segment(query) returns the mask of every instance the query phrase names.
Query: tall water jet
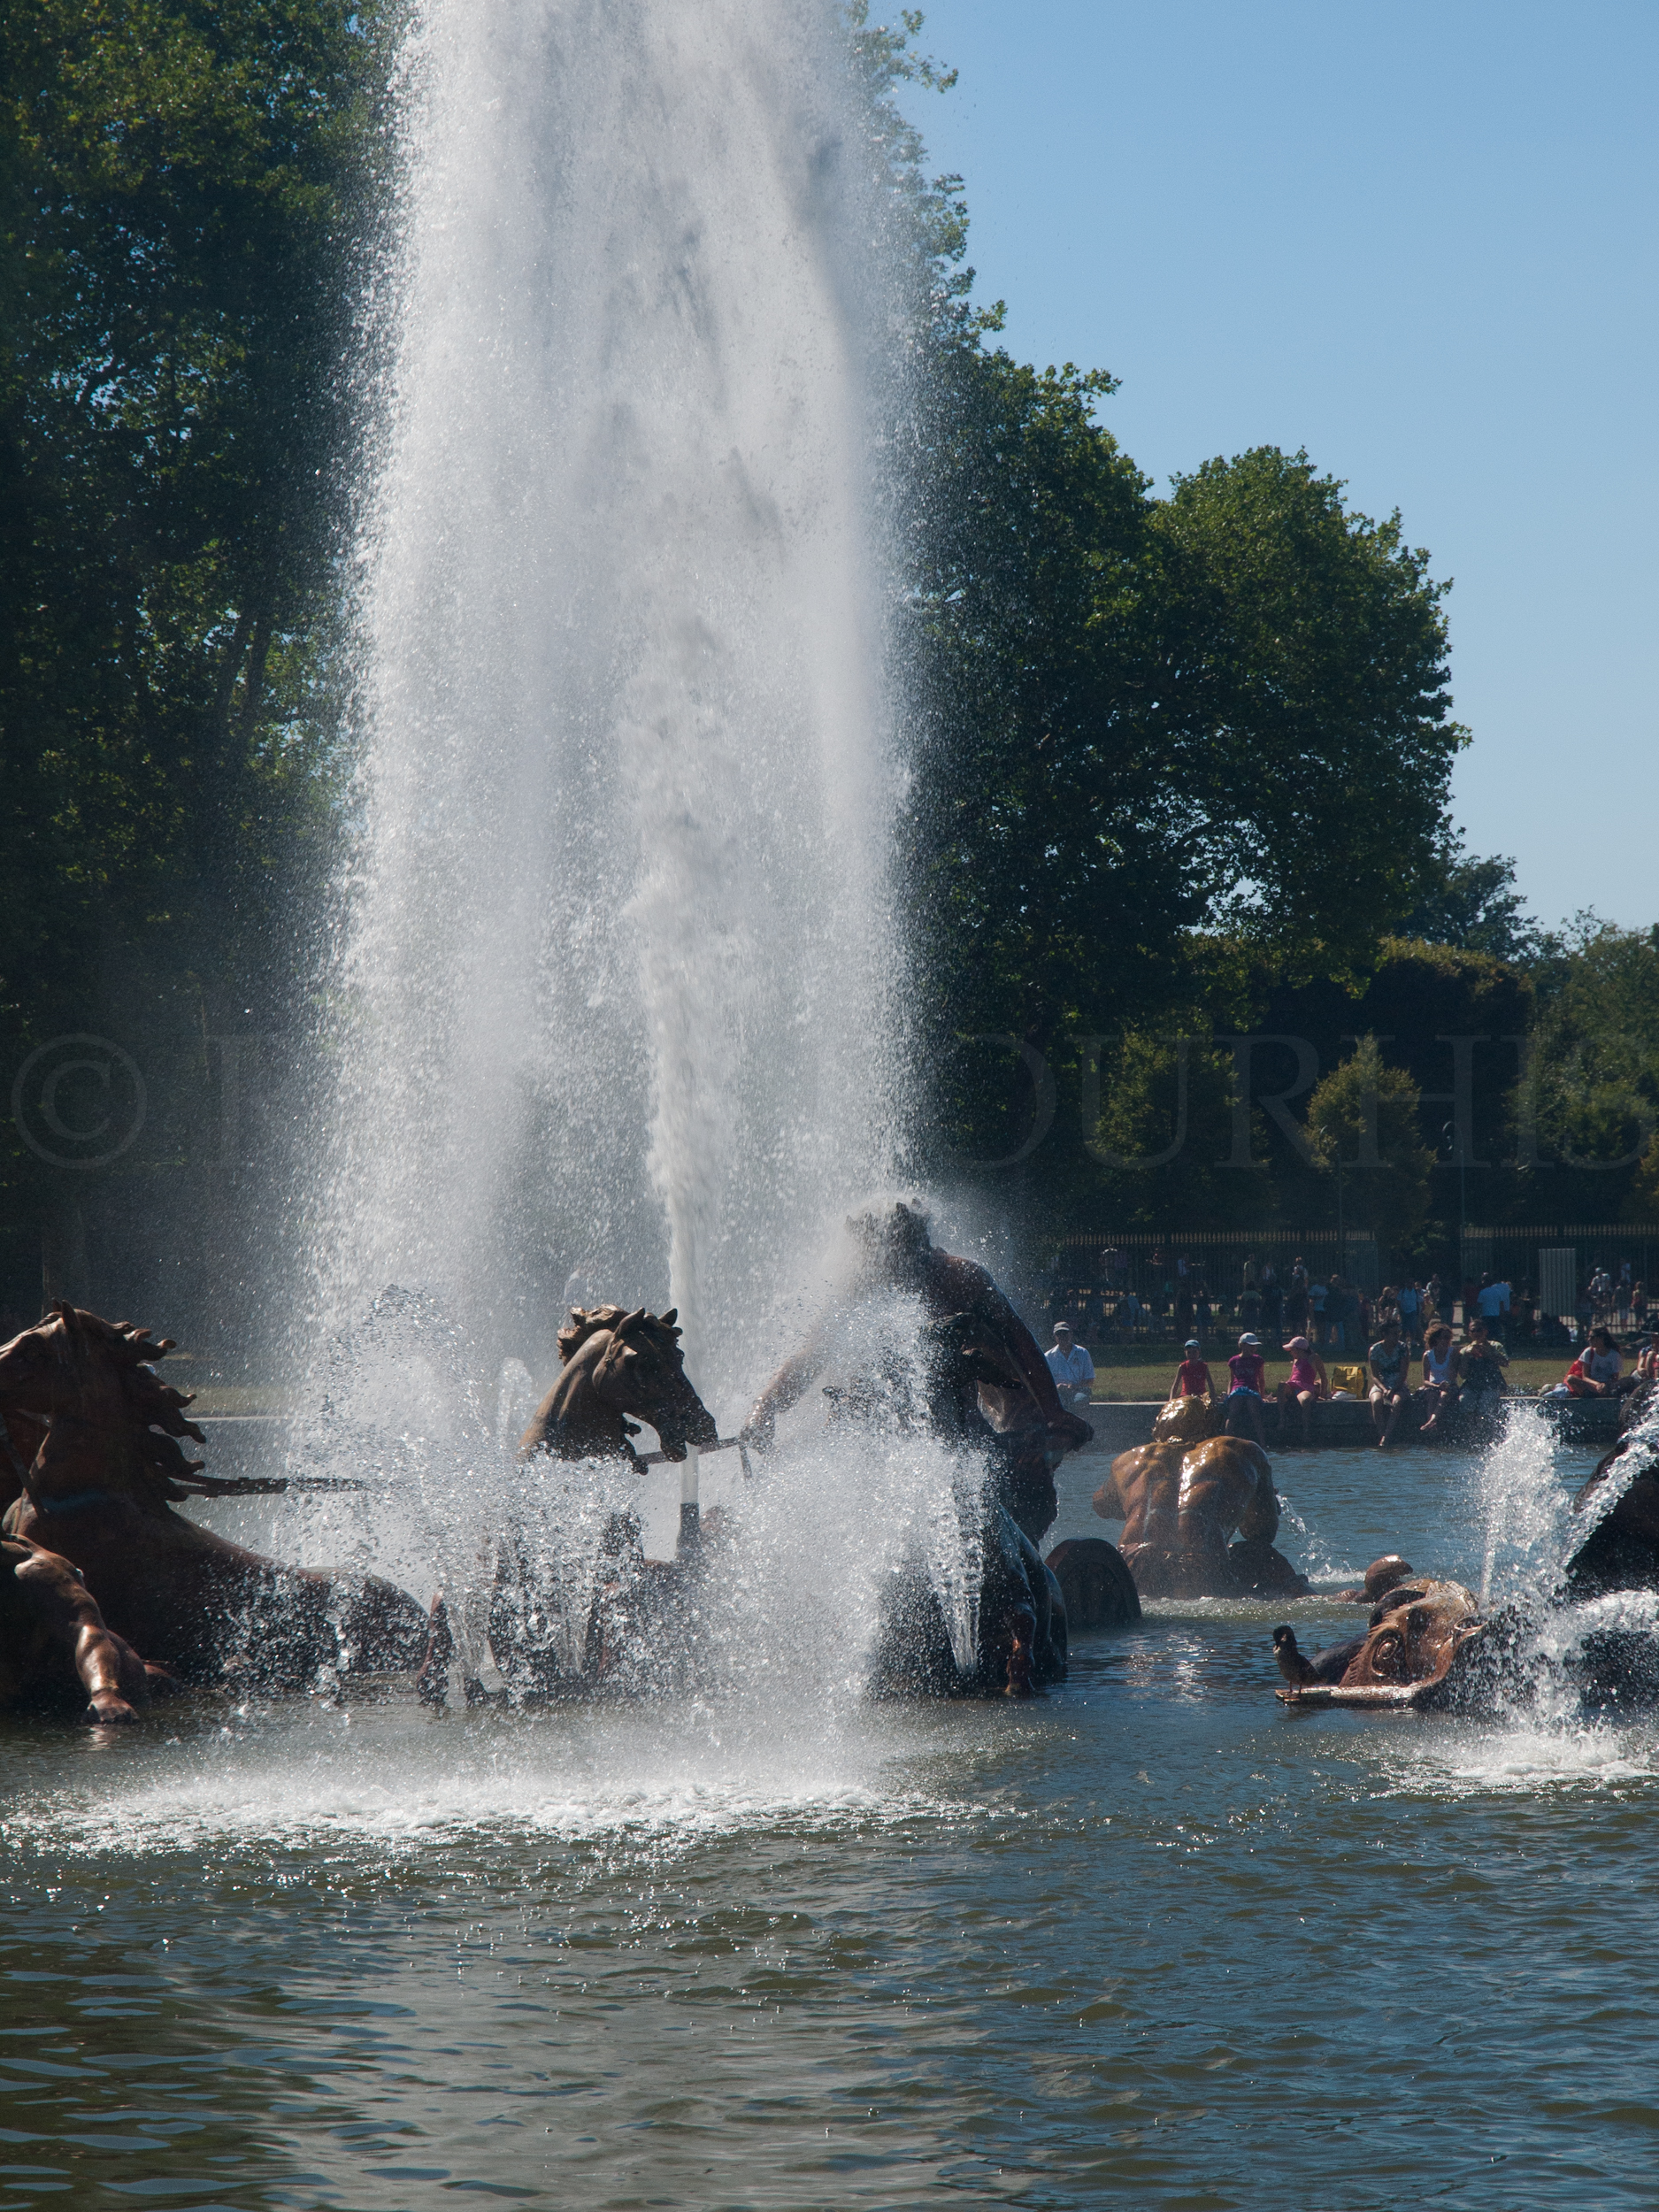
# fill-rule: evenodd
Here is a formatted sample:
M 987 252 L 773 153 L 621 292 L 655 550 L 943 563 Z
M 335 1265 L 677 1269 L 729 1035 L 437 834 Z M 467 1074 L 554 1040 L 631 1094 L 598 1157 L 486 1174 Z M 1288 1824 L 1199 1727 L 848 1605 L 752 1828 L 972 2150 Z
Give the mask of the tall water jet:
M 846 1200 L 885 1175 L 894 1096 L 890 1019 L 902 964 L 885 859 L 897 783 L 880 672 L 883 576 L 869 461 L 878 334 L 888 318 L 857 110 L 836 8 L 774 0 L 431 0 L 412 32 L 401 72 L 401 202 L 383 293 L 379 445 L 357 550 L 361 652 L 355 836 L 335 919 L 312 1225 L 321 1314 L 343 1318 L 390 1280 L 433 1289 L 499 1353 L 546 1352 L 567 1271 L 582 1268 L 599 1296 L 673 1298 L 689 1323 L 692 1370 L 718 1387 L 735 1379 L 735 1353 Z

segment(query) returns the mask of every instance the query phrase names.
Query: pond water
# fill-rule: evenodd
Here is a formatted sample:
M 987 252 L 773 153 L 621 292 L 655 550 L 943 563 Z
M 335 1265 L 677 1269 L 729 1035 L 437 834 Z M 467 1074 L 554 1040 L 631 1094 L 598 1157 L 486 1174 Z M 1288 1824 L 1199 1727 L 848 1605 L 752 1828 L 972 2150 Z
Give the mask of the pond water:
M 1286 1607 L 1161 1606 L 1135 1634 L 1079 1640 L 1070 1683 L 1041 1704 L 776 1711 L 764 1702 L 434 1717 L 410 1707 L 196 1708 L 114 1740 L 39 1724 L 6 1726 L 0 2206 L 438 2208 L 466 2196 L 589 2207 L 1125 2206 L 1171 2208 L 1652 2206 L 1659 2135 L 1655 2065 L 1659 1898 L 1648 1859 L 1659 1803 L 1659 1732 L 1646 1727 L 1470 1725 L 1406 1715 L 1289 1714 L 1276 1701 L 1269 1629 Z M 1348 1454 L 1285 1458 L 1278 1471 L 1303 1528 L 1286 1546 L 1323 1574 L 1356 1571 L 1384 1548 L 1475 1582 L 1487 1571 L 1491 1471 L 1471 1456 Z M 1517 1516 L 1548 1514 L 1586 1465 L 1530 1445 Z M 1069 1469 L 1059 1532 L 1095 1531 L 1086 1502 L 1104 1465 L 1087 1457 Z M 1292 1608 L 1305 1645 L 1355 1621 L 1317 1598 Z

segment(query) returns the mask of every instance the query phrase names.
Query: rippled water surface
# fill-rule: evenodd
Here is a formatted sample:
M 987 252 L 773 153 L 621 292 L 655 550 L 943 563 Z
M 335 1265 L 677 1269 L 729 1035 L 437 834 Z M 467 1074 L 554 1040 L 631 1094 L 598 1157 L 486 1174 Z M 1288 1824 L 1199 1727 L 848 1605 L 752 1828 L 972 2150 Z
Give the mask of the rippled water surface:
M 1470 1726 L 1407 1716 L 1289 1715 L 1274 1701 L 1269 1608 L 1162 1608 L 1135 1635 L 1081 1640 L 1068 1686 L 1041 1704 L 870 1711 L 840 1703 L 430 1717 L 411 1707 L 198 1709 L 116 1740 L 32 1724 L 4 1732 L 4 2009 L 0 2020 L 0 2205 L 428 2208 L 469 2195 L 597 2207 L 889 2207 L 933 2202 L 1178 2208 L 1652 2206 L 1659 2198 L 1659 2085 L 1655 2083 L 1659 1735 L 1647 1728 Z M 1490 1535 L 1474 1461 L 1336 1453 L 1281 1462 L 1301 1559 L 1335 1573 L 1395 1544 L 1417 1565 L 1479 1579 Z M 1058 1533 L 1087 1529 L 1093 1459 L 1074 1464 Z M 1316 1599 L 1294 1609 L 1305 1644 L 1356 1620 Z M 1563 1456 L 1547 1481 L 1563 1487 L 1584 1471 Z

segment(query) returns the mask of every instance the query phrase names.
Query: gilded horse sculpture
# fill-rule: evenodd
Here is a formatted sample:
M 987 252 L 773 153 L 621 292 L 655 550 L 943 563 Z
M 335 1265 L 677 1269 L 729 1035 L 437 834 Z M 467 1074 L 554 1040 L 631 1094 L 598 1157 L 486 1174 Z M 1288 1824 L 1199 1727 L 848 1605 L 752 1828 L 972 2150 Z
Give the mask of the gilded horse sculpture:
M 184 1454 L 181 1440 L 204 1442 L 204 1432 L 186 1414 L 191 1399 L 159 1380 L 153 1364 L 173 1348 L 170 1340 L 59 1303 L 46 1318 L 0 1348 L 0 1417 L 11 1466 L 4 1532 L 72 1563 L 113 1636 L 190 1681 L 211 1681 L 228 1672 L 267 1688 L 300 1687 L 326 1663 L 347 1672 L 411 1670 L 419 1663 L 426 1638 L 426 1611 L 404 1593 L 376 1577 L 351 1584 L 268 1560 L 192 1522 L 174 1509 L 185 1499 L 232 1493 L 240 1486 L 218 1484 Z
M 642 1307 L 630 1312 L 613 1304 L 572 1310 L 571 1321 L 557 1335 L 561 1371 L 518 1444 L 520 1461 L 541 1451 L 561 1459 L 618 1458 L 639 1464 L 630 1439 L 636 1432 L 627 1417 L 635 1416 L 657 1430 L 665 1459 L 682 1462 L 688 1448 L 706 1448 L 719 1441 L 716 1425 L 685 1374 L 676 1308 L 655 1317 Z
M 575 1310 L 557 1340 L 562 1369 L 518 1446 L 520 1464 L 543 1455 L 564 1461 L 612 1460 L 637 1468 L 642 1463 L 632 1443 L 638 1419 L 657 1429 L 664 1459 L 675 1462 L 719 1441 L 716 1425 L 686 1375 L 675 1308 L 658 1316 L 611 1304 Z M 481 1586 L 462 1601 L 456 1622 L 442 1594 L 433 1602 L 429 1639 L 416 1686 L 425 1702 L 447 1703 L 450 1671 L 458 1659 L 465 1696 L 480 1696 L 485 1633 L 503 1678 L 515 1688 L 541 1695 L 571 1680 L 571 1671 L 537 1628 L 548 1611 L 534 1568 L 515 1530 L 496 1543 L 492 1571 L 486 1543 Z M 616 1515 L 600 1551 L 604 1584 L 597 1575 L 580 1643 L 583 1655 L 577 1679 L 600 1671 L 607 1650 L 594 1609 L 604 1599 L 613 1623 L 621 1607 L 620 1583 L 643 1574 L 637 1516 Z

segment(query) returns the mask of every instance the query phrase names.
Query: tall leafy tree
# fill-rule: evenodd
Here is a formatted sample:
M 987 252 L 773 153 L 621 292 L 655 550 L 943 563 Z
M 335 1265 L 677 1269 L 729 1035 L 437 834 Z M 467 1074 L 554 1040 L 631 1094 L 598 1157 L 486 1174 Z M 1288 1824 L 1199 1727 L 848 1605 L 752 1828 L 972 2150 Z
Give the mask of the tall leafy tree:
M 385 65 L 373 12 L 330 0 L 12 0 L 0 47 L 0 278 L 5 309 L 0 364 L 0 833 L 9 861 L 0 892 L 0 995 L 27 1033 L 85 995 L 107 938 L 211 902 L 219 928 L 241 909 L 267 925 L 261 889 L 312 810 L 326 737 L 324 611 L 331 588 L 324 509 L 342 417 L 336 373 L 373 99 Z
M 1307 1116 L 1308 1143 L 1318 1171 L 1343 1183 L 1340 1212 L 1348 1227 L 1372 1231 L 1391 1253 L 1411 1247 L 1428 1217 L 1434 1155 L 1420 1135 L 1419 1090 L 1406 1070 L 1386 1064 L 1376 1036 L 1368 1034 L 1359 1040 L 1354 1051 L 1317 1085 L 1310 1097 Z
M 1449 718 L 1442 589 L 1398 527 L 1348 512 L 1339 485 L 1297 456 L 1266 449 L 1206 465 L 1161 501 L 1094 413 L 1113 380 L 1069 368 L 1040 373 L 961 331 L 941 346 L 925 422 L 928 474 L 910 643 L 923 722 L 908 830 L 929 1010 L 938 1033 L 1010 1035 L 1065 1059 L 1069 1035 L 1111 1031 L 1191 995 L 1202 935 L 1219 929 L 1290 976 L 1362 978 L 1380 936 L 1412 909 L 1443 843 L 1448 772 L 1466 733 Z M 957 1129 L 1008 1119 L 998 1068 L 986 1061 L 976 1086 L 956 1058 L 946 1093 L 946 1124 Z
M 1540 950 L 1540 933 L 1517 885 L 1515 862 L 1507 856 L 1476 857 L 1466 854 L 1461 836 L 1449 836 L 1440 845 L 1425 873 L 1421 895 L 1402 926 L 1402 935 L 1463 950 L 1484 953 L 1511 963 L 1529 963 Z
M 332 719 L 330 502 L 348 409 L 339 372 L 379 137 L 374 125 L 391 29 L 377 0 L 12 0 L 0 17 L 0 1067 L 6 1079 L 36 1043 L 60 1032 L 108 1027 L 153 1042 L 183 984 L 201 1034 L 213 999 L 252 1002 L 281 977 L 282 900 L 326 826 Z M 7 1124 L 0 1133 L 0 1176 L 13 1221 L 53 1201 L 50 1179 Z
M 1656 1187 L 1653 1164 L 1659 1159 L 1659 931 L 1623 930 L 1586 911 L 1560 933 L 1546 937 L 1533 975 L 1540 1004 L 1527 1079 L 1517 1089 L 1517 1117 L 1520 1147 L 1529 1164 L 1525 1194 L 1537 1212 L 1559 1220 L 1606 1220 L 1629 1210 L 1647 1218 Z

